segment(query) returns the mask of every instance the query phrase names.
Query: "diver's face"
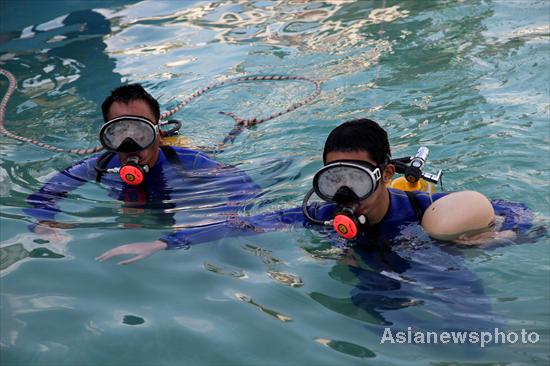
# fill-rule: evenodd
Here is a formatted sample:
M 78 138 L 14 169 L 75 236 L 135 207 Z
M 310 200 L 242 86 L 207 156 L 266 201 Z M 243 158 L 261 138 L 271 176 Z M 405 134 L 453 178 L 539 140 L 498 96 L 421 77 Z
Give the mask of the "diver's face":
M 142 100 L 135 100 L 128 103 L 114 102 L 111 106 L 107 117 L 109 120 L 125 115 L 129 115 L 143 117 L 148 119 L 154 123 L 159 124 L 153 112 L 147 103 Z M 154 143 L 148 148 L 139 152 L 131 153 L 118 153 L 119 157 L 122 164 L 125 164 L 130 156 L 135 156 L 139 157 L 139 164 L 143 165 L 146 164 L 152 167 L 157 161 L 159 153 L 160 139 L 160 135 L 157 135 Z
M 366 215 L 371 219 L 378 216 L 383 212 L 385 214 L 387 207 L 385 207 L 387 202 L 387 189 L 384 183 L 390 180 L 394 172 L 394 166 L 391 164 L 387 164 L 377 188 L 370 196 L 356 204 L 354 208 L 355 213 Z M 356 160 L 365 161 L 376 166 L 378 166 L 374 159 L 372 159 L 369 153 L 365 151 L 356 151 L 346 152 L 335 151 L 327 153 L 326 157 L 326 165 L 338 160 Z

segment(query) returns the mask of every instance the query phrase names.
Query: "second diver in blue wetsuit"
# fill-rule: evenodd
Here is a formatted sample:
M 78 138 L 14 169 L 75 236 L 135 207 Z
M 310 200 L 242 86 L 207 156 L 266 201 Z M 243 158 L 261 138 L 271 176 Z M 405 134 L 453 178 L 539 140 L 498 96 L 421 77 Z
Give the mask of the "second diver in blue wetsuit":
M 54 176 L 40 190 L 27 197 L 27 203 L 31 206 L 24 211 L 37 221 L 30 228 L 36 233 L 54 241 L 59 241 L 64 229 L 71 225 L 55 221 L 56 214 L 60 212 L 59 203 L 69 192 L 90 181 L 97 181 L 107 187 L 109 196 L 122 202 L 122 213 L 117 222 L 124 227 L 148 225 L 170 229 L 177 223 L 189 225 L 200 225 L 223 221 L 234 215 L 256 198 L 260 190 L 250 177 L 234 167 L 223 166 L 200 152 L 180 147 L 161 146 L 162 134 L 159 127 L 160 110 L 158 102 L 138 84 L 117 87 L 103 103 L 102 110 L 105 123 L 100 132 L 100 140 L 107 153 L 84 160 Z M 147 243 L 133 243 L 134 247 L 144 248 L 142 256 L 155 249 Z M 190 214 L 177 207 L 194 205 L 198 207 Z M 165 239 L 159 244 L 163 246 L 171 239 Z M 145 211 L 152 215 L 142 215 Z

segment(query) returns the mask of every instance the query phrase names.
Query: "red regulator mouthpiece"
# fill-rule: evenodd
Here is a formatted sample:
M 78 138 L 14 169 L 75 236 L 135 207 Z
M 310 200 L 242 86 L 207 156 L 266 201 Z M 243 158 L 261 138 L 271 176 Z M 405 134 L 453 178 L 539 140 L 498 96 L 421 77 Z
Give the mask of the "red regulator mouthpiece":
M 125 165 L 120 169 L 119 174 L 123 182 L 130 185 L 138 185 L 142 183 L 144 178 L 144 174 L 140 168 L 136 166 L 132 165 Z
M 346 215 L 342 214 L 339 214 L 334 217 L 333 222 L 333 226 L 337 233 L 341 236 L 347 239 L 352 239 L 356 237 L 358 232 L 357 224 L 353 219 Z

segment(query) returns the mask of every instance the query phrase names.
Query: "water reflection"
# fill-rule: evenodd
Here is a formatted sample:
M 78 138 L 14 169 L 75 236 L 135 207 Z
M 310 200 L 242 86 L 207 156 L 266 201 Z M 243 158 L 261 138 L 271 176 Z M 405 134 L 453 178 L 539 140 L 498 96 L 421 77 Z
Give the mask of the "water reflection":
M 51 243 L 47 240 L 43 240 L 31 234 L 21 234 L 10 240 L 3 243 L 0 247 L 0 277 L 4 276 L 10 273 L 26 260 L 35 259 L 59 259 L 66 258 L 66 245 L 68 240 Z M 31 241 L 31 238 L 36 238 Z
M 245 271 L 241 269 L 231 269 L 226 266 L 222 265 L 219 265 L 208 262 L 204 262 L 203 267 L 208 271 L 222 275 L 233 277 L 240 279 L 247 279 L 249 278 Z
M 377 356 L 374 352 L 366 348 L 356 344 L 344 341 L 340 341 L 331 339 L 317 337 L 314 340 L 319 343 L 336 351 L 352 356 L 360 358 L 369 358 Z
M 380 55 L 391 52 L 393 42 L 379 37 L 383 32 L 383 24 L 393 22 L 407 17 L 410 13 L 398 5 L 375 9 L 360 2 L 334 2 L 324 1 L 303 3 L 286 1 L 279 1 L 260 5 L 253 2 L 225 2 L 199 3 L 182 9 L 174 6 L 169 9 L 155 9 L 153 16 L 135 16 L 137 12 L 151 6 L 142 2 L 115 13 L 105 14 L 117 24 L 114 32 L 106 40 L 111 55 L 138 55 L 143 57 L 160 56 L 164 62 L 154 61 L 164 65 L 175 65 L 173 59 L 185 60 L 177 66 L 186 66 L 191 58 L 184 49 L 203 49 L 214 43 L 220 43 L 242 47 L 247 45 L 256 46 L 264 45 L 272 47 L 273 54 L 290 55 L 299 52 L 303 56 L 310 54 L 323 54 L 325 67 L 330 56 L 338 56 L 338 67 L 326 69 L 323 65 L 314 66 L 316 70 L 328 76 L 340 74 L 355 73 L 359 68 L 366 69 L 377 63 Z M 128 39 L 134 44 L 147 44 L 138 48 L 127 48 Z M 369 27 L 374 25 L 381 27 L 373 34 Z M 129 71 L 120 64 L 119 69 L 124 75 Z M 201 57 L 196 62 L 206 61 Z
M 120 84 L 120 76 L 115 73 L 115 60 L 105 53 L 106 45 L 103 41 L 103 37 L 111 32 L 111 24 L 103 15 L 93 10 L 79 10 L 37 25 L 30 25 L 22 31 L 20 37 L 1 45 L 1 50 L 7 52 L 2 55 L 2 66 L 10 70 L 20 82 L 18 91 L 24 94 L 25 100 L 16 109 L 18 121 L 27 120 L 24 124 L 7 124 L 8 129 L 25 136 L 43 141 L 72 147 L 75 139 L 82 148 L 82 141 L 93 141 L 98 124 L 89 122 L 98 116 L 96 107 L 103 101 L 104 96 L 96 92 L 99 84 L 106 92 Z M 13 110 L 17 102 L 17 92 L 6 115 L 8 120 L 14 119 Z M 79 123 L 79 131 L 67 127 Z M 41 118 L 33 118 L 35 113 L 39 113 Z M 8 12 L 14 4 L 8 4 Z M 49 133 L 44 135 L 44 126 Z
M 454 246 L 446 246 L 431 240 L 417 231 L 416 235 L 400 238 L 404 243 L 395 245 L 392 249 L 386 246 L 356 247 L 343 249 L 337 262 L 330 272 L 330 277 L 338 282 L 352 287 L 349 298 L 336 297 L 317 291 L 310 293 L 311 298 L 331 310 L 374 326 L 390 326 L 394 329 L 414 325 L 415 329 L 420 329 L 428 331 L 443 330 L 483 331 L 494 329 L 499 323 L 498 317 L 493 314 L 491 308 L 492 300 L 486 296 L 481 279 L 469 270 L 465 264 L 462 252 Z M 316 255 L 316 249 L 310 247 L 309 252 Z M 405 310 L 411 307 L 416 307 L 414 312 Z
M 258 303 L 248 295 L 241 293 L 236 293 L 235 296 L 238 299 L 244 302 L 254 306 L 262 312 L 282 322 L 288 322 L 292 321 L 292 318 L 277 311 L 269 308 L 265 306 Z

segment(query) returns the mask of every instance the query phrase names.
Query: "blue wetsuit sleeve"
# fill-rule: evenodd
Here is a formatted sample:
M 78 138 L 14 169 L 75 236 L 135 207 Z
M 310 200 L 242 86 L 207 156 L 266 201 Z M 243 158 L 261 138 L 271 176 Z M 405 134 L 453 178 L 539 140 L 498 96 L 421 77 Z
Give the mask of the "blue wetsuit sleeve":
M 58 204 L 60 200 L 66 197 L 67 193 L 75 189 L 90 180 L 89 169 L 95 162 L 95 158 L 81 161 L 69 168 L 57 174 L 53 177 L 41 188 L 27 197 L 26 202 L 32 207 L 23 209 L 24 213 L 34 218 L 38 221 L 48 220 L 49 221 L 54 220 L 55 216 L 60 210 Z
M 295 226 L 308 226 L 309 222 L 303 213 L 301 208 L 293 208 L 275 212 L 246 217 L 247 216 L 234 217 L 222 222 L 216 223 L 209 225 L 181 230 L 163 237 L 159 239 L 167 244 L 167 249 L 173 249 L 180 248 L 205 242 L 217 240 L 226 237 L 245 236 L 261 233 L 271 232 L 281 230 L 289 229 Z M 309 207 L 309 214 L 321 220 L 325 219 L 332 213 L 333 207 L 326 205 L 321 206 L 313 205 Z
M 261 187 L 255 183 L 246 173 L 236 167 L 223 165 L 200 152 L 188 149 L 178 148 L 178 157 L 182 165 L 189 171 L 196 171 L 200 175 L 207 176 L 215 183 L 215 187 L 224 187 L 219 191 L 212 192 L 218 194 L 225 196 L 228 202 L 226 208 L 218 211 L 234 211 L 236 207 L 245 207 L 253 202 L 250 202 L 257 198 L 261 192 Z
M 523 203 L 512 202 L 503 200 L 490 200 L 496 215 L 503 216 L 504 221 L 500 229 L 501 231 L 508 230 L 513 230 L 520 234 L 526 234 L 533 225 L 534 217 L 534 213 Z

